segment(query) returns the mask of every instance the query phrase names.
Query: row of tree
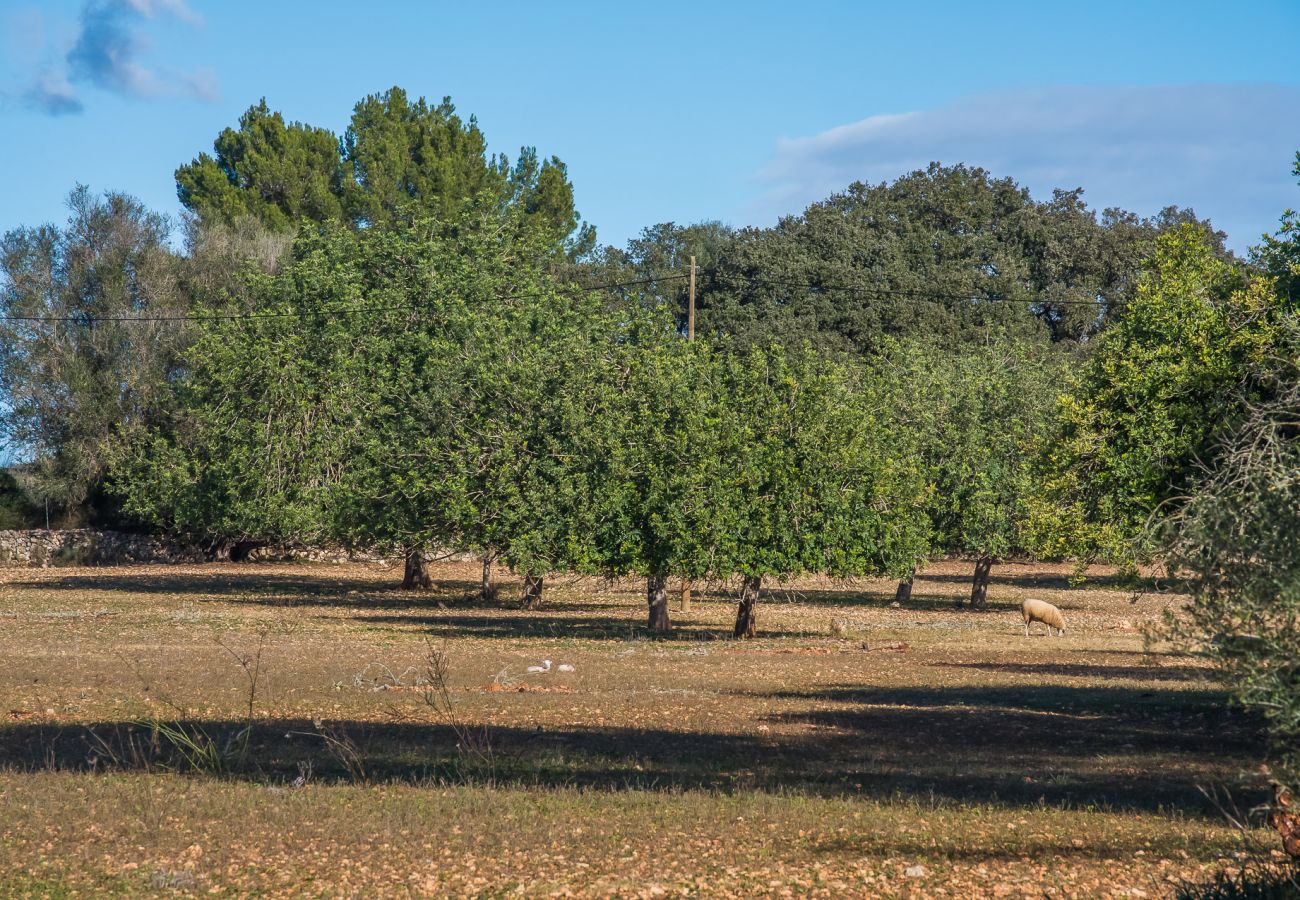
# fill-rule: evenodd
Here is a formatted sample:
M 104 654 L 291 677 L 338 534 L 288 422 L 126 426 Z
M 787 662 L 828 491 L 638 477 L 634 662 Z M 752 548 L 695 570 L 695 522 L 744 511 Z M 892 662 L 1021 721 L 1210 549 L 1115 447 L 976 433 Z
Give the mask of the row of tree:
M 1295 665 L 1300 606 L 1297 536 L 1300 230 L 1294 214 L 1244 262 L 1208 224 L 1173 206 L 1154 218 L 1087 209 L 1077 189 L 1037 203 L 1015 181 L 963 166 L 933 166 L 882 185 L 857 184 L 767 229 L 658 224 L 621 249 L 600 247 L 577 213 L 564 164 L 525 147 L 514 162 L 489 152 L 477 122 L 396 89 L 361 100 L 344 135 L 286 120 L 261 102 L 175 176 L 187 218 L 183 252 L 172 249 L 170 223 L 125 195 L 73 191 L 68 225 L 17 229 L 0 241 L 0 416 L 32 494 L 62 510 L 214 540 L 336 541 L 403 552 L 410 587 L 427 580 L 420 551 L 435 544 L 476 551 L 524 573 L 526 603 L 540 602 L 546 575 L 557 570 L 645 575 L 650 627 L 669 628 L 666 578 L 741 577 L 736 634 L 751 635 L 762 581 L 800 572 L 895 574 L 904 593 L 917 563 L 957 553 L 977 560 L 971 604 L 983 605 L 992 563 L 1012 553 L 1136 563 L 1159 556 L 1188 576 L 1194 595 L 1183 635 L 1222 662 L 1243 699 L 1268 715 L 1286 777 L 1297 783 L 1300 691 Z M 697 343 L 682 341 L 685 262 L 702 262 Z M 36 513 L 26 499 L 5 504 L 10 517 Z
M 955 349 L 905 338 L 883 339 L 874 354 L 857 357 L 681 340 L 671 319 L 639 305 L 613 305 L 601 293 L 556 283 L 542 237 L 501 226 L 495 215 L 469 214 L 453 226 L 431 219 L 357 230 L 338 225 L 305 231 L 274 274 L 251 268 L 243 280 L 247 312 L 188 322 L 192 338 L 151 391 L 151 412 L 121 415 L 93 453 L 131 517 L 192 537 L 310 542 L 328 540 L 400 549 L 409 557 L 407 584 L 421 582 L 420 549 L 433 545 L 473 549 L 528 573 L 530 603 L 550 571 L 640 572 L 650 577 L 657 626 L 667 625 L 664 578 L 740 575 L 753 578 L 807 571 L 903 574 L 932 555 L 969 554 L 977 558 L 972 603 L 983 606 L 992 561 L 1014 552 L 1116 557 L 1140 533 L 1153 503 L 1188 486 L 1186 468 L 1206 453 L 1212 429 L 1204 410 L 1231 402 L 1242 366 L 1276 341 L 1268 312 L 1267 284 L 1220 260 L 1205 233 L 1190 225 L 1164 236 L 1127 312 L 1080 365 L 1076 354 L 987 329 L 980 344 Z M 92 323 L 88 333 L 169 325 L 149 319 Z M 1155 412 L 1165 431 L 1141 430 Z
M 255 278 L 258 316 L 212 320 L 182 356 L 184 377 L 175 382 L 162 419 L 118 430 L 108 462 L 128 514 L 181 534 L 311 542 L 327 540 L 400 551 L 407 559 L 407 586 L 422 582 L 421 550 L 434 545 L 474 550 L 526 574 L 525 604 L 539 603 L 546 574 L 558 571 L 645 575 L 650 627 L 669 628 L 666 579 L 742 576 L 745 587 L 736 623 L 736 635 L 753 635 L 755 603 L 763 578 L 808 571 L 850 574 L 908 571 L 927 550 L 927 480 L 908 442 L 916 431 L 899 422 L 882 370 L 847 365 L 802 347 L 731 352 L 708 341 L 682 342 L 670 320 L 649 310 L 611 310 L 598 293 L 557 285 L 541 261 L 545 254 L 490 217 L 464 216 L 453 227 L 432 219 L 356 231 L 337 226 L 303 233 L 280 273 Z

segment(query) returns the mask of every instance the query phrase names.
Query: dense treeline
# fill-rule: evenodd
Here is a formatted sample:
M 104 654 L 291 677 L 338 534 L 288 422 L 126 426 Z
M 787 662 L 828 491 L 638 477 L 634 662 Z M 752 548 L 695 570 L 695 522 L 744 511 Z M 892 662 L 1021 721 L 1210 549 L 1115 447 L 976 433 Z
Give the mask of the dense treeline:
M 999 332 L 1023 342 L 1083 343 L 1097 334 L 1135 293 L 1143 261 L 1153 253 L 1157 236 L 1186 223 L 1200 228 L 1219 258 L 1228 259 L 1223 236 L 1189 210 L 1170 207 L 1148 220 L 1115 208 L 1098 215 L 1084 205 L 1081 190 L 1056 191 L 1051 201 L 1037 202 L 1010 178 L 995 178 L 982 169 L 935 164 L 878 186 L 859 183 L 770 228 L 733 231 L 715 222 L 682 227 L 669 223 L 648 228 L 624 250 L 604 248 L 596 263 L 615 280 L 680 272 L 693 254 L 703 268 L 696 326 L 701 333 L 725 334 L 741 343 L 814 340 L 822 347 L 872 354 L 890 336 L 915 336 L 952 351 L 966 348 L 976 334 Z M 680 284 L 667 292 L 641 291 L 636 298 L 684 313 Z
M 548 574 L 563 571 L 645 576 L 649 627 L 669 629 L 668 579 L 738 579 L 737 637 L 753 635 L 763 581 L 804 572 L 892 575 L 905 597 L 917 565 L 940 555 L 973 559 L 972 607 L 984 606 L 991 566 L 1014 553 L 1138 563 L 1160 556 L 1194 577 L 1189 639 L 1222 659 L 1247 701 L 1269 710 L 1281 742 L 1298 733 L 1294 643 L 1300 597 L 1289 494 L 1296 476 L 1298 234 L 1294 214 L 1244 262 L 1225 250 L 1223 236 L 1189 210 L 1171 207 L 1153 218 L 1088 209 L 1078 189 L 1036 202 L 1022 186 L 973 167 L 935 165 L 880 185 L 855 184 L 770 228 L 656 224 L 623 248 L 600 247 L 578 213 L 564 163 L 524 147 L 514 162 L 491 154 L 476 121 L 394 89 L 358 102 L 345 134 L 290 122 L 260 102 L 175 175 L 186 218 L 183 250 L 172 248 L 170 223 L 125 195 L 73 190 L 67 225 L 16 229 L 0 243 L 0 380 L 5 435 L 25 460 L 2 487 L 5 522 L 28 520 L 49 503 L 63 522 L 80 517 L 168 530 L 203 541 L 334 541 L 403 555 L 406 587 L 428 584 L 422 554 L 434 545 L 475 551 L 488 566 L 499 560 L 524 576 L 526 605 L 541 603 Z M 699 262 L 697 342 L 683 341 L 687 261 Z
M 611 312 L 596 294 L 558 286 L 548 273 L 543 246 L 519 240 L 489 217 L 468 216 L 451 228 L 433 219 L 415 220 L 398 229 L 327 229 L 302 235 L 280 273 L 254 286 L 263 319 L 233 318 L 213 322 L 183 356 L 185 369 L 164 422 L 121 429 L 112 445 L 113 488 L 125 498 L 125 512 L 184 534 L 296 541 L 330 540 L 400 552 L 409 559 L 407 583 L 418 585 L 420 551 L 430 546 L 457 546 L 499 559 L 527 576 L 528 604 L 540 602 L 545 575 L 559 570 L 647 576 L 653 628 L 669 627 L 663 584 L 668 575 L 742 577 L 751 588 L 738 620 L 737 633 L 753 634 L 753 604 L 763 577 L 813 570 L 848 574 L 905 570 L 920 550 L 922 481 L 888 439 L 891 430 L 879 383 L 805 348 L 755 350 L 743 355 L 679 340 L 671 321 L 653 312 Z

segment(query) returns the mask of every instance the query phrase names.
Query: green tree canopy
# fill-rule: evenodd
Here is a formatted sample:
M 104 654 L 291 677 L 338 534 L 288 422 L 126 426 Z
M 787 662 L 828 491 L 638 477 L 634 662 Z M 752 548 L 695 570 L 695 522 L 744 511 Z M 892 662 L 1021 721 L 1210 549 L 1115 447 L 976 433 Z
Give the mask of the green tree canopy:
M 697 288 L 702 289 L 707 274 L 720 266 L 735 237 L 734 231 L 721 222 L 707 221 L 684 226 L 669 222 L 647 227 L 623 249 L 606 246 L 598 249 L 586 262 L 587 276 L 594 282 L 627 285 L 607 292 L 611 302 L 621 306 L 663 311 L 672 317 L 680 333 L 685 333 L 687 324 L 688 269 L 691 257 L 695 257 L 698 270 Z
M 1261 714 L 1267 725 L 1275 779 L 1293 792 L 1300 792 L 1300 434 L 1295 423 L 1300 422 L 1300 332 L 1293 316 L 1286 325 L 1289 360 L 1268 360 L 1259 374 L 1271 396 L 1261 402 L 1252 402 L 1241 424 L 1217 447 L 1217 464 L 1197 485 L 1185 506 L 1172 519 L 1165 548 L 1175 569 L 1190 576 L 1191 596 L 1184 615 L 1171 620 L 1173 631 L 1219 664 L 1240 702 Z
M 743 579 L 735 635 L 751 637 L 755 630 L 755 606 L 764 578 L 814 572 L 842 575 L 900 571 L 910 565 L 923 543 L 920 488 L 915 469 L 895 452 L 884 430 L 876 386 L 809 349 L 775 347 L 740 354 L 712 349 L 703 341 L 690 346 L 680 342 L 646 345 L 629 355 L 627 382 L 613 432 L 601 542 L 605 569 L 613 574 L 646 574 L 651 628 L 669 627 L 663 580 L 670 574 Z
M 1283 299 L 1290 309 L 1300 309 L 1300 215 L 1293 209 L 1288 208 L 1282 215 L 1279 229 L 1276 233 L 1263 236 L 1261 244 L 1253 249 L 1253 260 L 1264 272 L 1275 280 L 1279 296 Z M 1293 173 L 1300 178 L 1300 153 L 1297 153 Z
M 180 202 L 205 221 L 232 224 L 250 217 L 275 230 L 292 229 L 301 219 L 319 222 L 343 220 L 346 216 L 344 167 L 340 158 L 338 138 L 328 130 L 296 122 L 286 123 L 281 114 L 270 109 L 264 98 L 241 115 L 237 129 L 226 128 L 215 138 L 213 155 L 202 153 L 192 162 L 177 168 L 175 175 Z
M 815 340 L 822 346 L 868 354 L 892 337 L 914 336 L 953 349 L 994 330 L 1026 341 L 1083 341 L 1100 331 L 1111 313 L 1131 297 L 1141 260 L 1150 254 L 1156 234 L 1196 217 L 1191 211 L 1170 208 L 1151 220 L 1109 209 L 1099 218 L 1083 204 L 1080 191 L 1057 191 L 1051 201 L 1037 202 L 1011 178 L 996 178 L 983 169 L 935 164 L 879 185 L 857 183 L 768 229 L 745 229 L 735 235 L 703 281 L 699 302 L 700 333 L 730 334 L 743 344 Z
M 541 160 L 533 147 L 523 147 L 513 166 L 504 154 L 488 156 L 486 138 L 473 118 L 461 119 L 449 97 L 434 105 L 422 97 L 413 100 L 399 87 L 359 100 L 342 139 L 326 129 L 285 121 L 280 113 L 270 110 L 264 99 L 241 116 L 238 129 L 225 128 L 214 142 L 214 155 L 204 153 L 175 171 L 180 201 L 206 223 L 231 225 L 248 216 L 276 230 L 293 230 L 303 222 L 346 222 L 361 229 L 426 218 L 454 223 L 468 209 L 497 210 L 505 224 L 535 232 L 554 251 L 576 258 L 594 247 L 595 231 L 580 221 L 565 165 L 556 156 Z
M 1135 514 L 1163 500 L 1156 536 L 1171 568 L 1188 577 L 1191 598 L 1179 615 L 1168 618 L 1169 632 L 1216 661 L 1241 704 L 1258 712 L 1266 722 L 1275 781 L 1294 796 L 1300 792 L 1300 520 L 1300 319 L 1295 290 L 1300 273 L 1296 215 L 1288 209 L 1278 232 L 1255 249 L 1255 260 L 1265 273 L 1241 285 L 1243 274 L 1205 263 L 1203 248 L 1188 240 L 1163 247 L 1153 266 L 1150 307 L 1135 309 L 1155 327 L 1169 330 L 1169 346 L 1157 354 L 1151 379 L 1164 374 L 1171 382 L 1159 399 L 1166 414 L 1150 423 L 1114 416 L 1106 423 L 1134 436 L 1128 446 L 1102 431 L 1101 460 L 1114 461 L 1118 449 L 1129 466 L 1108 465 L 1104 487 L 1131 492 L 1138 505 Z M 1131 445 L 1143 437 L 1156 443 L 1141 453 Z M 1107 371 L 1123 371 L 1125 385 L 1137 380 L 1134 374 L 1113 366 Z
M 169 247 L 170 224 L 165 217 L 148 211 L 136 199 L 115 192 L 97 196 L 81 185 L 68 195 L 69 219 L 65 225 L 15 229 L 0 239 L 0 360 L 0 390 L 6 401 L 0 408 L 0 427 L 22 456 L 28 457 L 35 493 L 69 510 L 97 497 L 104 473 L 104 446 L 119 427 L 152 423 L 169 379 L 175 374 L 178 355 L 189 339 L 190 327 L 183 321 L 165 319 L 187 312 L 187 300 L 178 288 L 179 261 Z
M 584 566 L 582 539 L 593 528 L 574 526 L 572 516 L 592 507 L 578 490 L 578 451 L 586 420 L 585 403 L 600 348 L 614 345 L 613 335 L 600 332 L 599 301 L 558 292 L 547 274 L 548 249 L 541 238 L 522 243 L 492 215 L 468 213 L 452 227 L 431 219 L 355 231 L 340 225 L 302 232 L 281 272 L 256 278 L 257 315 L 212 321 L 185 359 L 185 377 L 176 382 L 172 418 L 164 427 L 136 430 L 117 455 L 115 484 L 131 513 L 172 530 L 201 537 L 301 541 L 340 540 L 359 546 L 401 550 L 411 558 L 428 545 L 487 549 L 514 564 L 545 571 Z
M 1162 235 L 1133 296 L 1072 379 L 1056 411 L 1042 490 L 1044 501 L 1034 515 L 1037 547 L 1050 555 L 1128 559 L 1152 516 L 1163 508 L 1165 514 L 1173 513 L 1203 465 L 1212 465 L 1216 440 L 1240 415 L 1250 369 L 1275 351 L 1278 307 L 1268 279 L 1249 278 L 1245 270 L 1218 257 L 1212 239 L 1198 226 L 1187 224 Z
M 875 361 L 882 383 L 889 385 L 890 431 L 899 448 L 919 465 L 927 486 L 925 508 L 928 531 L 924 556 L 974 556 L 977 574 L 972 587 L 972 604 L 981 608 L 985 603 L 989 573 L 994 560 L 1027 549 L 1026 529 L 1032 497 L 1036 497 L 1037 462 L 1041 441 L 1050 422 L 1066 356 L 1050 348 L 1002 339 L 957 350 L 936 347 L 919 339 L 896 341 Z
M 364 544 L 450 545 L 496 557 L 536 579 L 529 601 L 540 601 L 540 578 L 555 570 L 591 571 L 596 456 L 592 452 L 603 392 L 609 380 L 606 360 L 617 339 L 617 321 L 605 315 L 598 299 L 582 292 L 559 289 L 547 273 L 544 241 L 539 239 L 526 251 L 486 225 L 472 230 L 461 227 L 433 265 L 439 282 L 409 288 L 411 297 L 438 298 L 436 315 L 424 314 L 402 332 L 383 332 L 357 342 L 365 370 L 356 376 L 359 406 L 374 411 L 349 445 L 336 508 L 339 533 Z M 405 236 L 398 238 L 394 261 L 421 257 L 407 249 Z
M 483 193 L 494 194 L 501 189 L 499 173 L 488 163 L 486 140 L 474 119 L 461 120 L 449 98 L 434 106 L 421 97 L 412 102 L 402 89 L 395 87 L 382 94 L 369 96 L 357 103 L 341 146 L 349 176 L 347 187 L 349 212 L 357 223 L 382 224 L 404 214 L 413 201 L 422 214 L 448 221 L 456 220 L 464 208 Z

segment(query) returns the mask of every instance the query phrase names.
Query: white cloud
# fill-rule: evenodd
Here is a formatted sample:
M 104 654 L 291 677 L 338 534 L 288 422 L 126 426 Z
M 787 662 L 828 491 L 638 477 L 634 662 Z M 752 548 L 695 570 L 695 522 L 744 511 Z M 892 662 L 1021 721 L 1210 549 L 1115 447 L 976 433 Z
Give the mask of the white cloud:
M 220 92 L 219 83 L 215 74 L 210 68 L 201 68 L 184 78 L 184 86 L 186 93 L 198 100 L 206 102 L 215 102 L 220 99 Z
M 23 96 L 28 105 L 53 116 L 81 112 L 85 105 L 73 86 L 88 84 L 105 91 L 135 98 L 187 96 L 203 101 L 213 101 L 219 93 L 215 74 L 206 68 L 186 73 L 148 66 L 145 59 L 151 46 L 141 27 L 145 21 L 168 15 L 196 28 L 202 25 L 202 18 L 182 0 L 86 0 L 82 6 L 78 30 L 61 66 L 43 66 Z
M 856 181 L 883 182 L 933 162 L 978 164 L 998 176 L 1011 176 L 1039 197 L 1049 197 L 1052 189 L 1083 187 L 1092 207 L 1120 206 L 1147 215 L 1169 205 L 1190 206 L 1228 232 L 1233 246 L 1241 250 L 1274 227 L 1283 208 L 1300 205 L 1291 168 L 1300 143 L 1300 123 L 1289 113 L 1300 105 L 1300 87 L 1277 85 L 1171 85 L 1142 87 L 1058 87 L 966 97 L 937 109 L 869 117 L 810 137 L 782 141 L 758 179 L 768 188 L 755 213 L 767 220 L 796 211 Z
M 83 111 L 83 104 L 77 97 L 62 72 L 55 70 L 44 70 L 38 74 L 36 80 L 23 96 L 27 104 L 31 107 L 52 116 L 75 114 Z
M 152 18 L 161 12 L 167 12 L 192 25 L 198 26 L 203 24 L 202 17 L 188 7 L 184 0 L 125 0 L 126 5 L 145 17 Z

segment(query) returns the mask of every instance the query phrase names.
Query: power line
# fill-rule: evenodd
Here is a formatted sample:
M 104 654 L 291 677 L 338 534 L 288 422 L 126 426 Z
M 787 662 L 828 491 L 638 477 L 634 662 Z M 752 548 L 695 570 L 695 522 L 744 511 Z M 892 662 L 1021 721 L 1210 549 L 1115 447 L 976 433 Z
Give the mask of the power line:
M 195 322 L 295 318 L 313 315 L 348 315 L 356 313 L 403 311 L 417 309 L 417 304 L 408 302 L 394 305 L 360 305 L 278 312 L 262 312 L 160 316 L 44 316 L 0 315 L 0 322 L 63 323 L 73 324 Z M 493 298 L 498 301 L 529 299 L 549 295 L 574 296 L 598 291 L 637 286 L 689 278 L 689 274 L 678 274 L 619 282 L 535 292 L 503 295 Z
M 939 293 L 922 289 L 895 288 L 853 285 L 826 285 L 809 282 L 769 279 L 746 275 L 722 273 L 715 270 L 710 270 L 703 273 L 712 279 L 737 282 L 742 281 L 777 287 L 801 288 L 810 291 L 824 291 L 858 293 L 877 295 L 900 295 L 935 301 L 1009 303 L 1047 305 L 1080 305 L 1097 306 L 1116 301 L 1030 299 L 999 296 L 976 296 L 972 294 Z
M 299 318 L 311 315 L 346 315 L 408 311 L 417 308 L 416 304 L 407 302 L 403 304 L 342 306 L 275 312 L 221 313 L 147 316 L 76 316 L 0 315 L 0 322 L 64 323 L 71 324 L 202 322 Z M 716 281 L 742 282 L 775 287 L 797 288 L 813 292 L 838 292 L 859 294 L 908 297 L 931 302 L 1011 303 L 1046 306 L 1067 305 L 1102 306 L 1104 301 L 1031 299 L 934 292 L 930 290 L 857 285 L 832 285 L 727 273 L 711 270 L 697 270 L 699 274 Z M 494 298 L 499 301 L 527 299 L 553 294 L 568 296 L 690 279 L 690 272 L 554 290 L 504 295 Z

